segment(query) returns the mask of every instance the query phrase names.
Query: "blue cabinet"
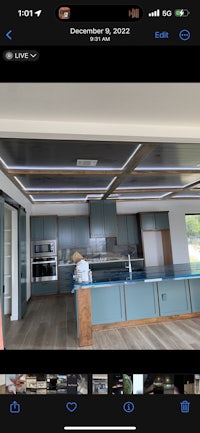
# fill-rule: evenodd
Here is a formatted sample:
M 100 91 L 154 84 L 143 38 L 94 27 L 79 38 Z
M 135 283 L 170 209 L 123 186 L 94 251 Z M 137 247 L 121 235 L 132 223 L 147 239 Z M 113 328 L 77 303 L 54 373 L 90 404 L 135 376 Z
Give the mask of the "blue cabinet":
M 117 225 L 116 206 L 116 202 L 112 200 L 100 200 L 98 201 L 91 201 L 90 206 L 90 232 L 92 237 L 108 237 L 117 236 Z
M 68 248 L 72 248 L 87 247 L 89 243 L 89 218 L 86 216 L 80 216 L 76 217 L 58 217 L 58 248 L 61 249 Z
M 169 224 L 168 213 L 166 212 L 161 212 L 159 213 L 155 213 L 155 229 L 160 230 L 165 229 L 169 229 Z
M 189 282 L 191 298 L 192 312 L 200 312 L 200 279 L 198 278 L 196 279 L 190 279 Z
M 134 320 L 154 317 L 158 317 L 158 305 L 157 292 L 155 283 L 148 283 L 141 282 L 137 283 L 131 283 L 125 284 L 126 313 L 126 320 Z
M 137 226 L 136 215 L 119 215 L 117 216 L 118 236 L 118 245 L 137 244 L 138 244 L 139 240 L 138 239 L 138 230 Z
M 167 212 L 158 212 L 154 213 L 142 213 L 141 216 L 141 226 L 142 230 L 158 230 L 169 229 L 169 225 L 168 214 Z
M 58 248 L 61 249 L 69 247 L 72 247 L 73 243 L 72 221 L 72 217 L 59 217 L 58 220 Z
M 87 247 L 89 243 L 89 218 L 86 216 L 81 216 L 79 217 L 75 217 L 73 220 L 74 244 L 73 242 L 73 245 L 75 247 Z
M 56 240 L 57 238 L 57 217 L 55 216 L 40 216 L 36 217 L 34 216 L 32 217 L 31 218 L 31 239 L 32 241 L 43 240 Z
M 191 312 L 191 305 L 190 301 L 188 281 L 186 280 L 167 280 L 158 283 L 158 292 L 160 311 L 160 316 L 175 315 L 189 313 Z
M 92 315 L 92 325 L 116 322 L 125 321 L 124 295 L 124 291 L 123 284 L 109 284 L 111 285 L 106 285 L 91 287 L 91 293 Z
M 44 236 L 44 240 L 52 240 L 57 239 L 57 217 L 55 216 L 48 216 L 43 218 L 43 224 Z
M 43 218 L 41 217 L 31 217 L 31 239 L 32 241 L 43 240 L 44 233 L 43 232 Z
M 118 235 L 117 234 L 117 226 L 116 207 L 116 203 L 115 201 L 105 200 L 103 201 L 104 217 L 104 229 L 105 237 L 114 236 Z
M 57 294 L 57 281 L 47 281 L 49 282 L 44 282 L 32 283 L 31 287 L 32 295 L 42 295 Z
M 155 228 L 155 220 L 154 213 L 145 213 L 141 214 L 141 226 L 142 230 L 154 230 Z
M 104 211 L 103 202 L 101 201 L 92 201 L 90 204 L 90 224 L 91 236 L 94 237 L 103 237 L 105 236 L 104 225 Z

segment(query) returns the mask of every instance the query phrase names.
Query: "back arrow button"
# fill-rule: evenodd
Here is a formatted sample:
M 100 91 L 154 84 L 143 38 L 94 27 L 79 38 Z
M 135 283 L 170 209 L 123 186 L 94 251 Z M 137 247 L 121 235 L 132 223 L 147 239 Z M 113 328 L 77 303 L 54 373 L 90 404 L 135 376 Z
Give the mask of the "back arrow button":
M 12 30 L 10 30 L 6 33 L 5 37 L 6 35 L 7 39 L 12 40 L 12 35 L 11 37 Z

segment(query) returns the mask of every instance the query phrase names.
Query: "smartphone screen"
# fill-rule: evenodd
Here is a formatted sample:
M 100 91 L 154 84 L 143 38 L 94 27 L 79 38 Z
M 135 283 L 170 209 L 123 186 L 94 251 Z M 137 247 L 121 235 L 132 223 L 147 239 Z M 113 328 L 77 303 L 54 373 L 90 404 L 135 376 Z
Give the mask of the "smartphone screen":
M 200 92 L 198 65 L 200 39 L 198 26 L 199 6 L 193 1 L 179 4 L 169 1 L 162 5 L 158 2 L 104 1 L 74 1 L 67 3 L 36 1 L 28 3 L 22 0 L 14 5 L 5 4 L 1 7 L 0 86 L 0 404 L 3 425 L 26 432 L 29 427 L 52 432 L 73 431 L 140 431 L 180 428 L 184 433 L 198 424 L 199 388 L 199 348 L 200 298 L 199 291 L 200 264 L 199 241 L 200 220 L 199 216 L 200 160 L 199 102 Z

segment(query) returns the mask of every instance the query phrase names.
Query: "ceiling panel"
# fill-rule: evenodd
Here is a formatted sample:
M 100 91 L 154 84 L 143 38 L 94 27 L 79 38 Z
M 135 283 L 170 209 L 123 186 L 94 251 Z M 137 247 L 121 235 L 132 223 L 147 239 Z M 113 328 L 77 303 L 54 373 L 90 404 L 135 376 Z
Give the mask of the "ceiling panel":
M 33 203 L 40 202 L 86 201 L 96 199 L 107 198 L 119 200 L 133 200 L 158 199 L 173 198 L 198 198 L 200 194 L 199 190 L 200 186 L 200 144 L 160 143 L 142 143 L 98 141 L 15 139 L 0 139 L 0 156 L 3 170 L 9 177 L 30 199 Z M 77 159 L 89 160 L 98 160 L 96 167 L 85 165 L 77 167 Z
M 200 143 L 193 144 L 167 143 L 160 143 L 162 144 L 157 144 L 156 148 L 146 157 L 138 164 L 137 169 L 151 169 L 174 168 L 196 168 L 200 167 Z
M 112 180 L 114 178 L 111 176 L 90 176 L 92 177 L 86 176 L 77 176 L 79 177 L 74 176 L 52 175 L 46 175 L 44 174 L 41 176 L 38 175 L 32 176 L 28 174 L 26 175 L 18 175 L 17 178 L 24 187 L 26 189 L 36 188 L 37 189 L 50 188 L 48 189 L 61 188 L 66 189 L 71 188 L 78 189 L 82 188 L 83 189 L 100 188 L 105 189 Z
M 176 175 L 171 175 L 164 173 L 163 174 L 159 174 L 155 176 L 147 175 L 128 176 L 125 180 L 122 181 L 120 185 L 116 190 L 121 189 L 121 187 L 126 188 L 149 188 L 178 188 L 183 187 L 190 183 L 197 181 L 199 178 L 199 174 L 191 174 L 189 173 L 185 174 L 181 173 Z
M 52 168 L 57 167 L 76 167 L 77 159 L 97 159 L 98 161 L 96 167 L 99 168 L 121 168 L 136 148 L 138 143 L 117 142 L 99 141 L 94 141 L 54 140 L 2 139 L 0 141 L 0 156 L 8 166 L 39 167 L 48 167 Z

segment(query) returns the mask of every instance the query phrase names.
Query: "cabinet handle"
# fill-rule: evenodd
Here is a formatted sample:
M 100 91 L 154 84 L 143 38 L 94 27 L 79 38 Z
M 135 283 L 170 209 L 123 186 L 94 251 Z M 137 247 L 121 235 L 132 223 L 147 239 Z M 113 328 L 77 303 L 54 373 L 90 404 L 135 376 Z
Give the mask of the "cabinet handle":
M 165 293 L 163 294 L 161 294 L 162 301 L 167 301 L 167 294 Z

